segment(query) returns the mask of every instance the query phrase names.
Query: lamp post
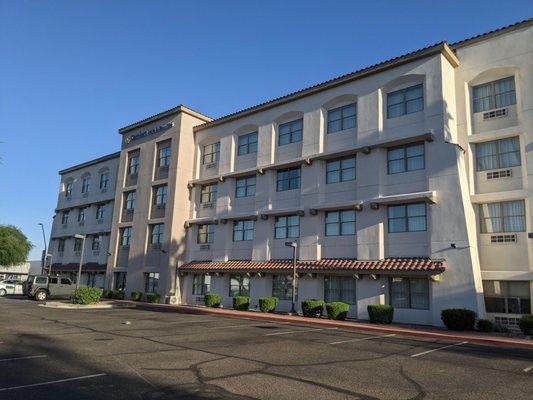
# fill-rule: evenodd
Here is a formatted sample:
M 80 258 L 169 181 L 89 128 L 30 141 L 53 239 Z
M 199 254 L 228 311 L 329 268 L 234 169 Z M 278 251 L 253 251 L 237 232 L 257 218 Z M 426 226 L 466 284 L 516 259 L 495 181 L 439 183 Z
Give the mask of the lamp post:
M 77 280 L 76 285 L 76 289 L 78 289 L 80 284 L 82 268 L 83 259 L 84 253 L 85 241 L 86 235 L 82 234 L 76 234 L 74 235 L 75 239 L 79 239 L 82 240 L 81 251 L 79 266 Z
M 40 225 L 42 229 L 42 232 L 44 244 L 44 251 L 42 257 L 41 270 L 41 274 L 44 274 L 44 269 L 46 260 L 47 252 L 47 247 L 45 231 L 43 223 L 38 223 L 38 225 Z
M 292 290 L 292 301 L 290 314 L 295 316 L 296 312 L 295 306 L 296 300 L 296 264 L 297 266 L 296 251 L 298 246 L 297 242 L 293 241 L 295 242 L 285 242 L 285 246 L 290 247 L 292 248 L 293 254 L 293 269 Z

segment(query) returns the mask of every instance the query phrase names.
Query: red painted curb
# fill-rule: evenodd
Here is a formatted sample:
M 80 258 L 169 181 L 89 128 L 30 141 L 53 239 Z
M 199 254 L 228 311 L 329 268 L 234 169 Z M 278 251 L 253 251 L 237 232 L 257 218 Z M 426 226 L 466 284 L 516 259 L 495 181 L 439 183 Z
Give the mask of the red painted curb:
M 181 305 L 157 304 L 129 301 L 126 300 L 117 302 L 124 303 L 134 304 L 139 308 L 162 311 L 174 312 L 190 314 L 205 314 L 226 316 L 238 318 L 245 318 L 264 321 L 277 322 L 289 322 L 295 324 L 308 326 L 331 327 L 344 329 L 359 330 L 390 334 L 394 333 L 401 335 L 423 337 L 446 340 L 457 341 L 466 341 L 474 343 L 497 346 L 516 347 L 528 349 L 533 349 L 533 341 L 524 339 L 514 339 L 473 333 L 453 333 L 446 331 L 440 331 L 436 329 L 419 329 L 405 328 L 393 325 L 387 325 L 385 326 L 366 323 L 347 321 L 337 321 L 325 319 L 320 319 L 298 316 L 293 316 L 244 311 L 237 311 L 229 309 L 220 309 Z

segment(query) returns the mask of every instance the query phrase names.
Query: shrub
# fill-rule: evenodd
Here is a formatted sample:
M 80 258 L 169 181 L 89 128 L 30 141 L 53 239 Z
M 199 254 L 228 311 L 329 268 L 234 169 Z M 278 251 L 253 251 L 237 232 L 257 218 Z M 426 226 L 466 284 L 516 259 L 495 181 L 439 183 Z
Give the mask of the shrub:
M 324 304 L 325 304 L 323 300 L 310 299 L 306 299 L 301 302 L 302 310 L 303 315 L 307 317 L 319 318 L 323 315 Z
M 389 305 L 381 305 L 368 305 L 367 310 L 369 315 L 369 319 L 371 323 L 380 324 L 388 324 L 392 323 L 394 314 L 394 308 Z
M 441 311 L 441 318 L 446 327 L 450 330 L 471 330 L 474 328 L 476 319 L 476 314 L 474 311 L 466 309 L 446 309 Z
M 131 293 L 131 300 L 136 301 L 141 301 L 142 299 L 143 294 L 142 292 L 138 292 L 134 291 L 132 292 Z
M 485 319 L 481 319 L 477 321 L 477 327 L 479 331 L 484 332 L 491 332 L 493 329 L 493 325 L 492 321 Z
M 150 303 L 155 303 L 159 304 L 160 302 L 160 295 L 156 293 L 148 293 L 146 296 L 147 302 Z
M 274 312 L 276 307 L 278 303 L 278 298 L 276 297 L 263 297 L 259 298 L 259 307 L 262 312 L 269 313 Z
M 123 291 L 118 290 L 114 290 L 112 291 L 111 292 L 111 298 L 119 300 L 123 300 L 124 298 L 125 292 Z
M 204 302 L 206 307 L 217 308 L 221 307 L 221 296 L 217 294 L 213 293 L 209 293 L 211 294 L 206 294 L 204 297 Z
M 85 305 L 98 303 L 101 297 L 101 292 L 99 288 L 82 286 L 75 290 L 72 296 L 72 302 L 76 304 L 83 304 Z
M 520 318 L 519 322 L 519 326 L 522 332 L 526 335 L 533 335 L 533 314 L 527 314 L 529 315 L 524 315 Z
M 347 316 L 347 314 L 349 310 L 349 305 L 345 303 L 341 302 L 332 302 L 325 305 L 328 316 L 329 319 L 338 320 L 345 320 Z
M 250 303 L 250 298 L 247 296 L 235 296 L 237 297 L 233 297 L 233 309 L 238 310 L 244 311 L 248 310 Z
M 112 298 L 113 291 L 108 289 L 104 289 L 102 292 L 102 296 L 100 297 L 105 298 Z

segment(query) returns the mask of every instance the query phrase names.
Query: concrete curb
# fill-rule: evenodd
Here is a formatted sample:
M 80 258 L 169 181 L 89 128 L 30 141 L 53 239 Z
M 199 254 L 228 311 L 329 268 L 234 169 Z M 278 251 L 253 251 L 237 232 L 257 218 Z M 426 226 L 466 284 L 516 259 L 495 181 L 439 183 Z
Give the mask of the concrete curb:
M 533 340 L 508 338 L 482 334 L 474 332 L 453 332 L 430 328 L 408 328 L 395 325 L 378 325 L 367 323 L 351 321 L 336 321 L 325 319 L 318 319 L 299 316 L 293 316 L 245 311 L 237 311 L 230 309 L 218 309 L 195 306 L 160 304 L 133 302 L 125 300 L 116 302 L 132 304 L 141 309 L 170 312 L 175 312 L 189 314 L 207 314 L 274 322 L 288 322 L 298 325 L 335 328 L 351 330 L 358 330 L 389 334 L 395 334 L 411 336 L 431 338 L 439 340 L 458 341 L 465 341 L 472 343 L 495 346 L 512 347 L 516 347 L 533 350 Z
M 101 309 L 122 308 L 134 308 L 137 306 L 133 304 L 117 304 L 113 303 L 97 304 L 84 305 L 60 302 L 47 302 L 38 304 L 38 306 L 43 307 L 49 308 L 64 309 L 73 309 L 77 310 L 84 309 Z

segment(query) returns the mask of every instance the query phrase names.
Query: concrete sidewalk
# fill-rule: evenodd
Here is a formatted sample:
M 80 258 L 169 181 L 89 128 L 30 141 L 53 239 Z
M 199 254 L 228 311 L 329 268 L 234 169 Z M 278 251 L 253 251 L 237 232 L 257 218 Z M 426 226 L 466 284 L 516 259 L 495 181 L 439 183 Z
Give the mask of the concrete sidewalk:
M 210 308 L 200 306 L 157 304 L 124 300 L 116 300 L 117 303 L 137 305 L 135 307 L 149 310 L 196 314 L 218 315 L 222 316 L 274 322 L 286 322 L 308 326 L 324 327 L 376 332 L 381 333 L 423 337 L 451 341 L 464 341 L 495 346 L 506 346 L 533 349 L 533 339 L 520 339 L 504 337 L 472 331 L 451 331 L 429 327 L 406 327 L 394 324 L 388 325 L 380 325 L 362 322 L 350 321 L 338 321 L 321 318 L 312 318 L 300 316 L 293 316 L 252 311 L 237 311 L 232 309 Z

